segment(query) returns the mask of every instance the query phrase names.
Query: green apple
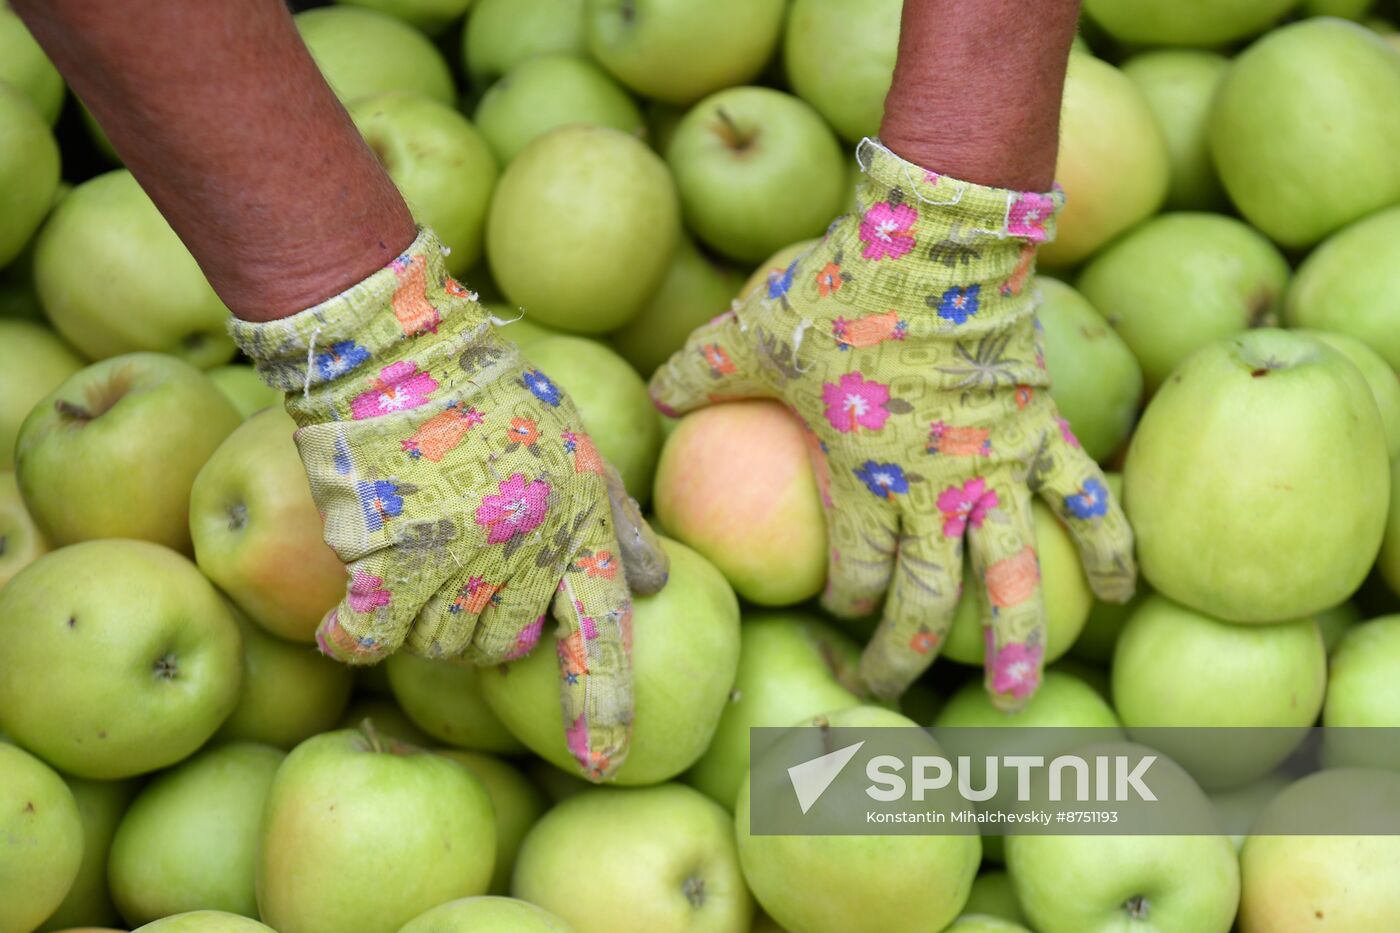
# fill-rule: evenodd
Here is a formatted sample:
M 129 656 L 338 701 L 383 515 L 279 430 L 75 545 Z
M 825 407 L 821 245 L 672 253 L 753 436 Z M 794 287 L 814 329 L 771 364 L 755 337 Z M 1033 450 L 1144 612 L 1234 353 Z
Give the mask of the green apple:
M 1139 565 L 1151 587 L 1178 602 L 1227 621 L 1268 622 L 1303 617 L 1344 601 L 1362 582 L 1379 549 L 1389 502 L 1388 461 L 1383 428 L 1370 390 L 1360 372 L 1342 356 L 1313 338 L 1274 329 L 1258 329 L 1206 345 L 1176 370 L 1147 407 L 1132 440 L 1124 466 L 1124 505 L 1135 532 Z
M 692 331 L 728 309 L 743 280 L 737 270 L 713 261 L 698 249 L 689 237 L 682 235 L 662 283 L 636 317 L 609 338 L 611 345 L 644 377 L 648 377 L 682 347 Z
M 1008 874 L 1003 870 L 983 871 L 974 879 L 968 899 L 963 909 L 964 915 L 975 915 L 995 917 L 1017 924 L 1024 924 L 1027 920 L 1017 901 L 1013 884 Z
M 468 662 L 428 659 L 400 651 L 384 661 L 393 697 L 411 721 L 434 739 L 457 747 L 503 753 L 523 752 L 523 746 L 492 713 L 482 694 L 481 674 L 476 666 Z
M 1069 423 L 1085 452 L 1096 460 L 1104 461 L 1120 448 L 1131 432 L 1143 391 L 1143 372 L 1128 345 L 1081 294 L 1063 282 L 1046 277 L 1037 280 L 1040 300 L 1036 315 L 1043 332 L 1046 365 L 1052 378 L 1050 394 L 1061 414 Z
M 1084 267 L 1077 280 L 1078 289 L 1118 333 L 1140 362 L 1148 389 L 1154 393 L 1182 361 L 1207 343 L 1256 327 L 1276 326 L 1289 274 L 1288 262 L 1268 240 L 1240 221 L 1218 214 L 1184 212 L 1165 214 L 1144 223 L 1102 250 Z
M 153 541 L 181 551 L 190 551 L 190 490 L 202 465 L 242 420 L 233 405 L 200 371 L 172 357 L 147 352 L 105 359 L 75 373 L 35 406 L 20 428 L 15 451 L 16 477 L 30 513 L 52 543 L 59 545 L 95 538 L 136 538 Z
M 759 835 L 751 833 L 751 774 L 741 785 L 734 822 L 743 874 L 761 907 L 786 929 L 806 931 L 878 930 L 887 933 L 941 930 L 961 912 L 979 864 L 981 844 L 977 835 Z M 916 727 L 911 720 L 881 707 L 857 706 L 823 715 L 802 724 L 841 727 Z M 812 728 L 793 733 L 790 741 L 812 746 L 808 759 L 830 750 Z M 853 810 L 869 804 L 864 795 L 845 802 Z M 930 754 L 938 754 L 938 747 L 929 739 Z
M 731 808 L 749 767 L 750 728 L 787 726 L 814 716 L 859 704 L 857 668 L 860 650 L 850 639 L 814 615 L 798 612 L 760 614 L 745 618 L 741 627 L 738 669 L 730 695 L 708 748 L 686 775 L 684 780 L 727 808 Z
M 57 144 L 45 119 L 21 91 L 0 80 L 0 170 L 0 267 L 7 265 L 18 256 L 49 212 L 60 178 L 60 156 Z
M 401 928 L 397 933 L 576 933 L 573 929 L 561 919 L 540 907 L 521 900 L 496 896 L 482 896 L 452 901 L 429 910 Z
M 484 86 L 534 55 L 560 53 L 582 56 L 586 54 L 583 17 L 583 0 L 475 0 L 468 17 L 462 39 L 462 57 L 473 84 Z
M 278 933 L 261 923 L 243 916 L 215 910 L 198 910 L 164 918 L 140 927 L 135 933 Z
M 82 860 L 76 877 L 59 907 L 37 928 L 38 933 L 109 924 L 121 922 L 108 889 L 107 859 L 112 840 L 125 809 L 138 789 L 137 781 L 96 781 L 69 777 L 65 780 L 76 802 L 83 830 Z
M 568 54 L 553 53 L 535 56 L 518 64 L 485 92 L 474 111 L 474 120 L 501 164 L 509 163 L 528 142 L 551 129 L 577 123 L 610 127 L 639 136 L 643 131 L 643 119 L 635 101 L 602 70 L 587 60 Z
M 288 750 L 312 735 L 335 728 L 346 708 L 351 692 L 353 678 L 352 669 L 320 654 L 314 646 L 286 641 L 271 635 L 236 610 L 230 610 L 241 630 L 245 675 L 237 704 L 216 735 L 219 740 L 263 743 Z
M 1214 46 L 1251 36 L 1265 30 L 1295 4 L 1296 0 L 1176 0 L 1166 3 L 1155 0 L 1086 0 L 1083 11 L 1105 32 L 1122 42 L 1153 45 Z
M 355 699 L 345 711 L 340 722 L 340 728 L 360 728 L 366 720 L 370 721 L 377 732 L 408 744 L 426 748 L 435 744 L 433 739 L 415 725 L 392 699 L 373 696 L 362 696 Z
M 463 16 L 471 5 L 472 0 L 338 0 L 340 3 L 374 10 L 404 21 L 430 36 L 439 34 L 451 23 Z
M 1371 390 L 1381 417 L 1386 439 L 1388 456 L 1393 460 L 1400 456 L 1400 381 L 1395 370 L 1390 367 L 1384 359 L 1361 340 L 1347 335 L 1320 331 L 1298 330 L 1324 343 L 1344 356 L 1361 372 Z
M 84 356 L 97 360 L 135 351 L 157 351 L 176 355 L 202 369 L 226 362 L 236 351 L 227 331 L 229 314 L 192 256 L 129 172 L 117 169 L 80 183 L 55 209 L 39 235 L 34 258 L 35 285 L 44 310 L 58 332 Z
M 1288 247 L 1308 247 L 1347 224 L 1400 200 L 1400 161 L 1393 156 L 1400 147 L 1400 58 L 1381 38 L 1359 24 L 1317 17 L 1274 30 L 1238 55 L 1225 75 L 1212 105 L 1209 134 L 1212 155 L 1227 193 L 1246 220 L 1277 242 Z M 1319 121 L 1325 119 L 1326 132 L 1319 132 Z
M 22 933 L 36 929 L 61 903 L 78 874 L 84 845 L 83 827 L 74 797 L 59 775 L 38 758 L 13 745 L 0 743 L 0 888 L 5 894 L 0 900 L 0 930 Z
M 1393 882 L 1400 870 L 1400 835 L 1302 835 L 1285 831 L 1249 836 L 1240 854 L 1242 888 L 1239 909 L 1240 933 L 1296 933 L 1300 931 L 1355 931 L 1359 933 L 1393 929 L 1400 915 L 1400 887 Z M 1381 770 L 1331 769 L 1303 777 L 1274 798 L 1259 819 L 1264 824 L 1278 818 L 1286 828 L 1291 813 L 1331 813 L 1342 807 L 1352 811 L 1349 818 L 1353 826 L 1369 812 L 1394 813 L 1400 806 L 1400 775 Z
M 1082 565 L 1077 547 L 1063 524 L 1044 503 L 1035 500 L 1032 509 L 1046 618 L 1044 662 L 1048 664 L 1066 653 L 1079 635 L 1094 601 Z M 963 568 L 963 592 L 939 655 L 960 663 L 982 667 L 985 656 L 985 642 L 982 618 L 984 598 L 979 595 L 970 561 L 965 560 Z
M 1389 511 L 1381 549 L 1377 561 L 1377 568 L 1381 577 L 1389 587 L 1392 593 L 1400 594 L 1400 508 L 1394 508 Z M 1396 459 L 1391 468 L 1391 502 L 1400 502 L 1400 459 Z
M 532 140 L 505 169 L 493 198 L 487 222 L 487 251 L 493 275 L 509 300 L 546 325 L 578 333 L 602 333 L 619 328 L 636 316 L 662 281 L 679 237 L 679 207 L 674 185 L 663 161 L 635 136 L 607 127 L 575 125 L 558 128 Z
M 284 393 L 264 383 L 253 367 L 239 364 L 229 364 L 210 368 L 206 374 L 234 405 L 244 419 L 266 408 L 282 404 Z
M 562 335 L 532 342 L 523 352 L 530 365 L 547 374 L 574 402 L 584 427 L 602 455 L 616 468 L 629 493 L 644 504 L 650 497 L 661 441 L 660 423 L 644 382 L 634 369 L 617 353 L 597 341 L 571 336 Z
M 754 905 L 740 872 L 729 812 L 694 789 L 676 783 L 637 789 L 596 788 L 564 801 L 547 813 L 524 838 L 511 886 L 513 895 L 552 911 L 580 933 L 651 933 L 662 930 L 747 931 Z
M 1400 313 L 1396 309 L 1400 294 L 1400 205 L 1374 214 L 1339 231 L 1313 250 L 1298 268 L 1283 309 L 1288 325 L 1347 335 L 1360 340 L 1380 355 L 1393 370 L 1400 370 Z
M 50 549 L 48 543 L 29 514 L 20 495 L 18 484 L 12 471 L 0 470 L 0 587 L 2 587 L 21 570 Z
M 939 729 L 1004 727 L 1031 728 L 1118 729 L 1120 723 L 1112 708 L 1093 688 L 1079 678 L 1068 673 L 1054 670 L 1046 672 L 1042 683 L 1036 692 L 1021 709 L 1011 713 L 1000 710 L 993 705 L 980 679 L 966 683 L 947 702 L 933 724 Z
M 236 704 L 242 671 L 238 628 L 213 587 L 179 554 L 146 541 L 104 540 L 71 545 L 38 558 L 0 591 L 0 640 L 7 648 L 0 656 L 0 729 L 65 772 L 88 778 L 117 779 L 161 768 L 183 759 L 205 743 Z
M 1021 710 L 1009 713 L 999 710 L 992 705 L 981 678 L 969 681 L 949 699 L 931 723 L 940 732 L 934 733 L 950 755 L 969 755 L 975 759 L 994 754 L 1041 754 L 1048 760 L 1083 743 L 1086 729 L 1111 729 L 1120 735 L 1120 722 L 1107 700 L 1082 678 L 1060 670 L 1048 670 L 1036 692 Z M 990 827 L 982 838 L 984 862 L 1004 861 L 1004 837 Z M 1009 739 L 1010 745 L 1000 743 L 987 730 L 999 727 L 1036 730 L 1032 732 L 1014 732 Z M 1010 809 L 1015 802 L 1003 791 L 995 805 Z M 1062 739 L 1052 729 L 1071 729 Z M 1027 742 L 1034 742 L 1034 748 L 1027 747 Z
M 722 88 L 748 83 L 759 75 L 775 51 L 783 24 L 785 0 L 714 0 L 700 5 L 688 0 L 585 0 L 585 31 L 590 52 L 601 65 L 638 94 L 673 104 L 688 104 Z
M 707 557 L 745 600 L 763 606 L 793 605 L 817 595 L 825 583 L 827 564 L 826 522 L 809 457 L 809 438 L 802 425 L 785 407 L 773 401 L 759 400 L 715 404 L 684 416 L 665 441 L 657 468 L 652 506 L 663 529 Z
M 1122 64 L 1122 70 L 1139 88 L 1162 129 L 1167 145 L 1169 165 L 1169 183 L 1165 206 L 1168 210 L 1219 210 L 1226 206 L 1226 197 L 1211 160 L 1207 135 L 1210 107 L 1215 92 L 1229 64 L 1224 56 L 1204 50 L 1172 49 L 1138 54 Z
M 630 752 L 613 779 L 621 785 L 651 784 L 670 779 L 691 766 L 708 747 L 735 680 L 740 647 L 739 609 L 734 594 L 718 570 L 700 555 L 681 544 L 663 538 L 663 547 L 670 560 L 670 580 L 660 593 L 634 599 L 632 666 L 634 709 Z M 532 751 L 572 774 L 579 768 L 566 746 L 564 722 L 560 716 L 556 636 L 550 634 L 524 659 L 480 671 L 484 697 L 501 720 Z
M 1329 766 L 1349 766 L 1400 769 L 1400 751 L 1393 742 L 1378 741 L 1367 734 L 1368 730 L 1354 727 L 1400 728 L 1400 687 L 1393 676 L 1394 666 L 1400 657 L 1400 616 L 1391 615 L 1356 625 L 1348 631 L 1331 657 L 1322 724 L 1327 727 L 1342 727 L 1346 730 L 1324 736 L 1324 759 Z
M 1008 836 L 1006 842 L 1007 866 L 1020 905 L 1037 933 L 1117 933 L 1124 930 L 1178 931 L 1194 933 L 1227 933 L 1231 928 L 1240 892 L 1239 865 L 1230 838 L 1220 835 L 1127 836 L 1034 834 Z M 1153 766 L 1157 775 L 1171 766 L 1161 760 Z M 1201 808 L 1210 807 L 1205 795 L 1196 789 Z
M 305 741 L 289 754 L 274 778 L 264 811 L 256 872 L 257 901 L 261 917 L 280 933 L 391 933 L 426 910 L 448 900 L 485 893 L 491 877 L 496 842 L 490 799 L 480 781 L 463 767 L 447 759 L 382 736 L 371 729 L 328 732 Z
M 347 577 L 345 565 L 323 539 L 322 522 L 293 438 L 297 425 L 281 406 L 274 406 L 243 421 L 210 456 L 195 478 L 189 496 L 189 527 L 197 564 L 251 619 L 277 637 L 314 644 L 318 622 L 344 597 Z
M 345 6 L 333 6 L 306 10 L 294 16 L 302 39 L 329 84 L 343 102 L 348 103 L 369 95 L 390 91 L 403 91 L 422 95 L 448 105 L 455 103 L 456 92 L 450 70 L 441 53 L 422 33 L 396 18 L 374 10 Z
M 1169 185 L 1170 163 L 1166 139 L 1149 104 L 1135 83 L 1115 67 L 1095 57 L 1071 53 L 1064 90 L 1056 178 L 1065 191 L 1067 204 L 1059 214 L 1055 239 L 1039 247 L 1039 259 L 1046 267 L 1065 268 L 1077 265 L 1120 234 L 1155 213 L 1164 202 Z
M 1295 749 L 1322 709 L 1327 677 L 1327 652 L 1313 618 L 1266 625 L 1241 625 L 1223 622 L 1154 594 L 1136 610 L 1119 636 L 1112 664 L 1112 689 L 1115 709 L 1129 729 L 1163 727 L 1248 728 L 1258 730 L 1243 742 L 1234 738 L 1162 736 L 1161 747 L 1208 787 L 1240 784 L 1265 774 Z M 1217 748 L 1217 740 L 1230 744 Z
M 415 93 L 389 92 L 363 97 L 350 103 L 349 112 L 361 134 L 402 194 L 419 223 L 434 230 L 448 251 L 444 261 L 450 274 L 459 276 L 480 260 L 487 209 L 498 174 L 497 162 L 485 137 L 467 118 L 447 104 Z
M 1362 620 L 1361 611 L 1352 602 L 1344 602 L 1332 608 L 1315 613 L 1313 618 L 1318 624 L 1319 630 L 1329 657 L 1341 642 L 1351 627 Z
M 847 143 L 855 143 L 865 136 L 877 136 L 894 67 L 900 28 L 902 0 L 795 0 L 790 6 L 783 43 L 784 66 L 792 90 L 819 111 Z
M 734 87 L 715 93 L 696 104 L 681 120 L 667 148 L 667 162 L 674 174 L 686 224 L 707 246 L 741 262 L 755 263 L 792 241 L 820 235 L 841 210 L 848 194 L 845 152 L 816 110 L 798 98 L 767 87 Z
M 52 126 L 57 119 L 65 96 L 65 85 L 61 76 L 18 16 L 6 6 L 0 6 L 0 83 L 8 84 L 22 93 L 46 122 Z
M 281 750 L 263 744 L 235 743 L 206 750 L 158 776 L 140 792 L 122 819 L 111 845 L 108 861 L 109 884 L 120 913 L 132 927 L 170 915 L 200 908 L 217 909 L 255 918 L 254 867 L 262 813 L 274 776 L 285 756 Z
M 497 895 L 508 892 L 516 857 L 524 837 L 549 806 L 544 794 L 514 766 L 493 756 L 454 749 L 438 752 L 468 768 L 482 783 L 491 801 L 495 821 L 496 839 L 495 861 L 489 890 Z

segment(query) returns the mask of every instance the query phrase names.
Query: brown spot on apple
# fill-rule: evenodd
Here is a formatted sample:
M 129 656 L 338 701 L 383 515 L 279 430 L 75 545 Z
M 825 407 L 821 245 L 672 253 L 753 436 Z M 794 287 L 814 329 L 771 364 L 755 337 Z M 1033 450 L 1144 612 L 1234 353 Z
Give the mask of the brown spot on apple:
M 132 377 L 129 368 L 125 367 L 113 368 L 107 379 L 88 385 L 84 390 L 85 404 L 75 402 L 65 399 L 55 400 L 55 408 L 61 417 L 79 427 L 98 418 L 117 404 L 132 389 Z

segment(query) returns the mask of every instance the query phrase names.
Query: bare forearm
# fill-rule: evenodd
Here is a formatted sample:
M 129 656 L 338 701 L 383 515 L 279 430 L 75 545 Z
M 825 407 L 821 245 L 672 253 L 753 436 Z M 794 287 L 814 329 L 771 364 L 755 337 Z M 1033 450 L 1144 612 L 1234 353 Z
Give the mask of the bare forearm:
M 13 0 L 12 4 L 106 132 L 127 165 L 198 260 L 214 288 L 237 316 L 254 321 L 282 317 L 332 296 L 388 262 L 414 239 L 410 212 L 307 54 L 282 0 L 181 0 L 177 3 L 142 0 Z
M 881 129 L 882 141 L 899 155 L 926 168 L 972 182 L 1021 190 L 1047 191 L 1053 181 L 1065 68 L 1078 16 L 1080 0 L 905 0 L 897 62 Z

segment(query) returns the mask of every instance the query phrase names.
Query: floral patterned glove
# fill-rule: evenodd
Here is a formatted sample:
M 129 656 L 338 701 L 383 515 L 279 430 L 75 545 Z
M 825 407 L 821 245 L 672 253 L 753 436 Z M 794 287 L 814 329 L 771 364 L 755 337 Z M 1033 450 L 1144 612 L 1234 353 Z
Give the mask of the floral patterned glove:
M 665 582 L 666 558 L 621 483 L 582 428 L 576 409 L 544 373 L 525 367 L 514 345 L 499 338 L 485 309 L 445 271 L 442 246 L 431 232 L 423 231 L 406 253 L 350 290 L 290 318 L 261 324 L 235 322 L 233 335 L 269 383 L 288 392 L 286 406 L 299 426 L 296 441 L 324 522 L 326 540 L 349 567 L 348 595 L 321 623 L 316 635 L 324 653 L 352 664 L 372 664 L 402 647 L 420 655 L 492 664 L 527 654 L 539 639 L 550 604 L 560 625 L 559 656 L 565 723 L 571 749 L 585 772 L 598 780 L 614 772 L 625 758 L 631 717 L 629 588 L 652 593 Z
M 987 688 L 1000 708 L 1019 708 L 1039 684 L 1046 629 L 1029 496 L 1036 491 L 1050 503 L 1075 536 L 1090 583 L 1101 598 L 1120 601 L 1132 595 L 1135 578 L 1131 531 L 1096 464 L 1083 451 L 1048 396 L 1032 275 L 1037 244 L 1049 238 L 1062 195 L 992 189 L 929 173 L 867 139 L 857 153 L 866 174 L 855 213 L 837 220 L 822 241 L 729 312 L 699 330 L 652 379 L 651 392 L 659 408 L 671 415 L 735 397 L 776 396 L 800 415 L 811 433 L 831 542 L 825 607 L 840 616 L 864 616 L 883 604 L 883 618 L 861 660 L 861 676 L 874 695 L 896 697 L 934 660 L 960 597 L 964 540 L 983 592 Z

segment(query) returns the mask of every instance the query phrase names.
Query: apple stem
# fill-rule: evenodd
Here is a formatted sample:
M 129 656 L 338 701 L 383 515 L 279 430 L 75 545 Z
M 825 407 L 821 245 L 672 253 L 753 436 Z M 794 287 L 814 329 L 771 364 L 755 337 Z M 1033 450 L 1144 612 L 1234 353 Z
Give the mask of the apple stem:
M 1149 904 L 1144 895 L 1134 895 L 1124 902 L 1124 907 L 1128 915 L 1131 919 L 1138 920 L 1145 919 L 1149 913 Z
M 361 731 L 365 738 L 371 750 L 376 753 L 383 753 L 385 750 L 380 735 L 371 718 L 367 717 L 361 721 Z
M 721 123 L 720 135 L 726 143 L 737 151 L 742 151 L 748 148 L 754 138 L 755 134 L 743 131 L 730 115 L 722 108 L 717 108 L 716 113 Z
M 831 728 L 829 720 L 823 716 L 819 716 L 814 722 L 817 727 L 821 730 L 823 748 L 826 753 L 834 752 L 834 738 L 831 733 Z
M 62 417 L 77 421 L 91 421 L 93 416 L 88 410 L 80 405 L 64 399 L 60 399 L 55 402 L 55 408 Z

